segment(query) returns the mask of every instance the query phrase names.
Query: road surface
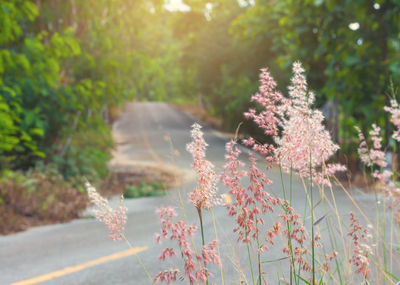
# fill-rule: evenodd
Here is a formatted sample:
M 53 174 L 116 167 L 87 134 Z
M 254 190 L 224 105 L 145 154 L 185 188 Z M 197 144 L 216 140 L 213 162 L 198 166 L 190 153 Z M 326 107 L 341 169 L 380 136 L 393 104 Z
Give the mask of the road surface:
M 187 203 L 187 194 L 195 185 L 194 176 L 190 169 L 191 157 L 185 150 L 185 146 L 190 140 L 190 127 L 197 119 L 165 103 L 135 103 L 127 105 L 126 110 L 115 124 L 113 129 L 117 144 L 112 164 L 147 163 L 169 167 L 185 177 L 184 183 L 169 191 L 167 196 L 126 200 L 125 205 L 129 208 L 126 235 L 134 249 L 129 248 L 125 242 L 113 242 L 108 239 L 108 232 L 104 225 L 91 218 L 85 218 L 66 223 L 33 228 L 25 232 L 0 237 L 0 284 L 139 284 L 151 284 L 135 256 L 136 253 L 153 276 L 161 270 L 182 266 L 178 258 L 163 265 L 157 260 L 163 246 L 156 244 L 154 236 L 159 230 L 159 222 L 155 212 L 157 207 L 169 205 L 179 206 L 179 190 Z M 215 209 L 216 224 L 221 242 L 221 253 L 223 257 L 225 284 L 239 284 L 239 280 L 252 285 L 246 248 L 235 244 L 236 236 L 232 231 L 232 219 L 226 215 L 226 210 L 220 207 Z M 227 139 L 211 128 L 204 126 L 205 138 L 210 146 L 207 151 L 207 157 L 215 164 L 217 171 L 221 170 L 224 164 L 224 150 Z M 264 278 L 272 284 L 277 284 L 278 272 L 287 274 L 287 261 L 282 261 L 263 265 Z M 300 180 L 294 179 L 294 207 L 302 215 L 306 199 L 303 185 Z M 342 191 L 336 190 L 336 203 L 340 205 L 339 212 L 347 219 L 349 210 L 354 210 L 354 206 Z M 280 175 L 278 169 L 272 169 L 267 174 L 275 183 L 267 188 L 273 195 L 281 196 Z M 207 212 L 204 218 L 206 237 L 210 242 L 215 236 L 211 215 Z M 278 241 L 276 246 L 262 258 L 271 260 L 282 257 L 281 248 Z M 196 213 L 191 205 L 185 203 L 188 222 L 198 223 Z M 356 194 L 355 199 L 365 207 L 371 207 L 373 199 L 369 196 Z M 210 268 L 215 276 L 212 280 L 217 284 L 222 284 L 220 274 L 217 268 Z M 326 213 L 333 214 L 332 210 L 326 210 L 320 204 L 315 215 L 319 217 Z M 246 160 L 246 150 L 244 149 L 243 160 Z M 194 239 L 199 245 L 199 235 Z M 273 215 L 267 221 L 275 219 Z M 188 284 L 184 281 L 177 284 Z M 227 191 L 221 186 L 222 192 Z

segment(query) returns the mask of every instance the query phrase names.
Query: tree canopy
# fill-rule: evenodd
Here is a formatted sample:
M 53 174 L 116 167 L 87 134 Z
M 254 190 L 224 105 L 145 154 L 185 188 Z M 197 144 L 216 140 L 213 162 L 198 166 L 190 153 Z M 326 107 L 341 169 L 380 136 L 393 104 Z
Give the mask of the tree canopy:
M 353 127 L 356 123 L 365 129 L 373 122 L 383 123 L 388 121 L 382 107 L 388 104 L 391 84 L 397 87 L 400 77 L 400 7 L 397 0 L 356 1 L 310 0 L 299 1 L 291 0 L 186 0 L 180 7 L 161 0 L 2 0 L 0 7 L 0 168 L 28 168 L 39 162 L 54 163 L 67 175 L 84 174 L 94 169 L 97 174 L 106 175 L 105 163 L 112 143 L 108 124 L 116 108 L 129 100 L 145 100 L 194 103 L 199 98 L 203 98 L 212 114 L 223 118 L 225 127 L 234 130 L 243 119 L 242 113 L 248 109 L 250 96 L 257 91 L 259 69 L 268 66 L 281 87 L 286 86 L 290 76 L 289 68 L 294 61 L 301 60 L 306 68 L 311 88 L 316 91 L 318 108 L 330 100 L 339 110 L 339 140 L 346 142 L 355 136 Z M 251 133 L 254 127 L 248 122 L 244 128 Z

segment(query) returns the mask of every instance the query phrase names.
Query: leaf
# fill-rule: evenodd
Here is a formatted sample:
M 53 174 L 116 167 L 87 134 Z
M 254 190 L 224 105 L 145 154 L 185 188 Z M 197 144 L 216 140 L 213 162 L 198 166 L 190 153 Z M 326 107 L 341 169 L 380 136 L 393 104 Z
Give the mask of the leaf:
M 72 53 L 72 55 L 79 55 L 81 53 L 81 49 L 79 44 L 73 37 L 69 37 L 65 39 L 65 44 L 71 49 Z
M 317 206 L 322 202 L 322 198 L 314 205 L 314 209 L 316 209 Z
M 297 274 L 295 274 L 298 278 L 307 284 L 311 285 L 311 283 L 303 278 L 299 275 Z
M 327 215 L 326 213 L 325 215 L 324 215 L 320 218 L 314 223 L 314 226 L 318 225 Z
M 34 135 L 43 136 L 44 134 L 44 130 L 39 128 L 31 128 L 30 131 L 30 133 Z
M 288 259 L 288 257 L 284 257 L 280 258 L 272 260 L 267 261 L 263 261 L 260 263 L 271 263 L 280 261 Z
M 385 273 L 386 273 L 390 276 L 397 281 L 400 281 L 400 278 L 395 276 L 395 275 L 391 273 L 386 270 L 385 269 Z

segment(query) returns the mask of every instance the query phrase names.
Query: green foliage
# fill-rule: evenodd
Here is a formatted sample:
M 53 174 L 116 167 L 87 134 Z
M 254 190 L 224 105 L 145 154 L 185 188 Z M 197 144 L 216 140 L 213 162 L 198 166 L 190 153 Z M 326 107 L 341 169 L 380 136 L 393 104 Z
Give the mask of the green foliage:
M 125 199 L 126 198 L 136 198 L 143 197 L 156 196 L 163 195 L 165 192 L 165 187 L 163 183 L 155 183 L 141 182 L 139 185 L 135 186 L 127 186 L 123 195 Z
M 355 122 L 365 127 L 388 116 L 382 112 L 383 106 L 388 104 L 388 95 L 389 79 L 391 78 L 398 84 L 400 78 L 398 71 L 400 59 L 399 54 L 400 8 L 397 1 L 335 1 L 331 0 L 315 1 L 296 1 L 292 0 L 276 1 L 258 0 L 254 6 L 249 7 L 245 13 L 236 19 L 233 24 L 233 31 L 237 37 L 255 44 L 267 37 L 273 40 L 270 46 L 271 51 L 277 54 L 276 61 L 281 67 L 288 69 L 291 63 L 296 60 L 301 60 L 309 72 L 310 85 L 316 89 L 318 104 L 322 105 L 327 100 L 335 101 L 340 107 L 341 118 L 340 123 L 342 141 L 354 137 L 353 128 Z
M 109 110 L 133 98 L 137 94 L 143 98 L 162 99 L 181 93 L 178 87 L 183 80 L 179 69 L 172 63 L 176 56 L 176 47 L 164 48 L 168 45 L 154 45 L 150 49 L 148 42 L 155 44 L 154 39 L 147 39 L 152 33 L 142 33 L 141 26 L 146 24 L 146 30 L 152 29 L 145 20 L 137 21 L 141 17 L 157 19 L 156 15 L 151 14 L 146 1 L 136 1 L 128 4 L 124 1 L 94 1 L 67 1 L 58 6 L 52 1 L 7 0 L 0 2 L 0 170 L 8 168 L 27 169 L 40 162 L 55 164 L 68 180 L 75 175 L 83 175 L 89 178 L 107 176 L 106 164 L 112 144 L 110 128 L 106 126 L 109 120 Z M 160 3 L 154 2 L 155 7 L 159 7 Z M 157 56 L 165 53 L 168 57 Z M 164 31 L 160 31 L 160 36 L 164 36 Z M 125 10 L 121 10 L 122 4 Z
M 222 84 L 213 90 L 213 94 L 215 94 L 215 99 L 212 101 L 218 106 L 223 106 L 223 108 L 217 108 L 218 115 L 224 118 L 224 123 L 226 128 L 233 130 L 238 127 L 238 122 L 245 121 L 243 117 L 243 113 L 248 111 L 250 104 L 250 94 L 254 94 L 257 90 L 258 86 L 258 82 L 252 80 L 246 76 L 242 75 L 236 78 L 229 75 L 227 69 L 222 67 Z
M 40 162 L 55 164 L 67 179 L 77 175 L 84 175 L 90 177 L 104 177 L 107 173 L 106 164 L 112 144 L 110 130 L 106 125 L 110 122 L 110 112 L 125 102 L 134 98 L 149 100 L 180 100 L 185 97 L 189 98 L 194 89 L 193 69 L 184 70 L 180 68 L 181 44 L 172 40 L 172 30 L 165 23 L 168 12 L 162 9 L 162 1 L 128 1 L 118 0 L 78 1 L 20 0 L 16 1 L 4 0 L 0 5 L 0 168 L 28 169 Z
M 165 11 L 162 0 L 114 1 L 4 0 L 0 4 L 0 168 L 28 169 L 38 163 L 55 164 L 67 179 L 77 175 L 105 177 L 108 153 L 112 145 L 110 131 L 110 112 L 130 100 L 159 100 L 180 103 L 195 102 L 197 98 L 205 98 L 209 111 L 223 119 L 226 128 L 234 130 L 243 119 L 242 114 L 249 106 L 249 96 L 257 91 L 258 69 L 268 66 L 280 85 L 286 85 L 290 75 L 289 68 L 293 61 L 301 60 L 307 69 L 310 84 L 317 92 L 317 105 L 322 106 L 328 99 L 340 107 L 340 135 L 341 142 L 351 142 L 354 137 L 353 124 L 361 124 L 364 129 L 374 121 L 381 124 L 388 119 L 381 107 L 388 103 L 387 88 L 391 78 L 397 86 L 400 76 L 400 8 L 395 0 L 382 1 L 282 0 L 233 1 L 225 0 L 191 0 L 183 1 L 191 7 L 189 12 Z M 252 124 L 244 124 L 244 131 L 254 132 Z M 350 30 L 349 23 L 359 23 L 359 29 Z

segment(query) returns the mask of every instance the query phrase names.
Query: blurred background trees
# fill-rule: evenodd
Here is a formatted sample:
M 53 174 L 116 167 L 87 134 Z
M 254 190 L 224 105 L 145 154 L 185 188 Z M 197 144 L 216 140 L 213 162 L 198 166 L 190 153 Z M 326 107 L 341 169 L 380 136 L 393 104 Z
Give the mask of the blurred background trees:
M 328 101 L 339 114 L 335 132 L 344 152 L 352 153 L 355 139 L 354 124 L 360 125 L 365 131 L 373 121 L 386 126 L 386 145 L 389 141 L 389 129 L 383 107 L 391 99 L 390 85 L 398 86 L 400 77 L 400 3 L 396 0 L 357 0 L 353 1 L 315 0 L 189 0 L 183 1 L 139 0 L 1 0 L 0 5 L 0 169 L 28 169 L 41 163 L 54 165 L 66 178 L 81 175 L 101 178 L 107 175 L 106 163 L 112 143 L 110 132 L 110 124 L 118 107 L 130 100 L 148 100 L 195 104 L 200 98 L 210 113 L 223 119 L 225 128 L 233 131 L 243 119 L 242 113 L 248 109 L 251 94 L 257 92 L 259 68 L 268 66 L 284 94 L 290 75 L 292 61 L 301 60 L 306 67 L 310 85 L 317 95 L 317 104 L 321 109 Z M 247 123 L 242 127 L 245 132 L 255 132 L 252 123 Z

